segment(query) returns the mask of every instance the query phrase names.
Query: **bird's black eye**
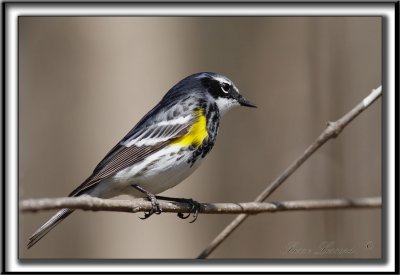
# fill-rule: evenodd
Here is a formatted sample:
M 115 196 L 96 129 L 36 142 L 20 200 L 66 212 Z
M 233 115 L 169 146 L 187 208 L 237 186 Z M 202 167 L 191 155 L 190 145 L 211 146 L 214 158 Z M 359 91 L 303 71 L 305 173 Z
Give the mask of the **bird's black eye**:
M 228 93 L 231 87 L 231 85 L 227 83 L 222 83 L 221 86 L 222 90 L 224 93 Z

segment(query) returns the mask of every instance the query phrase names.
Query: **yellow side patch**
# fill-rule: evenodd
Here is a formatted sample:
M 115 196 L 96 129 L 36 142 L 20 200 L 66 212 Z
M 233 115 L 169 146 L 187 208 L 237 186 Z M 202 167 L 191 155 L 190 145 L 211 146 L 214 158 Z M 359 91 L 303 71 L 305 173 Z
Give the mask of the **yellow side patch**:
M 204 139 L 208 137 L 208 134 L 206 126 L 206 118 L 202 110 L 201 109 L 194 112 L 197 119 L 190 128 L 187 134 L 178 138 L 177 138 L 170 143 L 182 146 L 188 146 L 192 145 L 196 147 L 196 148 L 200 146 L 202 143 Z

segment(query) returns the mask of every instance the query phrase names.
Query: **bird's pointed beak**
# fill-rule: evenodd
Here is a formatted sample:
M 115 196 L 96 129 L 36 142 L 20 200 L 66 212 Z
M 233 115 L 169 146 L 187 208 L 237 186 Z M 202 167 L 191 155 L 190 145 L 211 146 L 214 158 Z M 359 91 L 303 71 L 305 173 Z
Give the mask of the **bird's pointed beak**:
M 242 106 L 250 107 L 255 108 L 257 108 L 257 106 L 252 103 L 244 98 L 245 97 L 240 96 L 237 101 L 238 101 L 238 103 Z

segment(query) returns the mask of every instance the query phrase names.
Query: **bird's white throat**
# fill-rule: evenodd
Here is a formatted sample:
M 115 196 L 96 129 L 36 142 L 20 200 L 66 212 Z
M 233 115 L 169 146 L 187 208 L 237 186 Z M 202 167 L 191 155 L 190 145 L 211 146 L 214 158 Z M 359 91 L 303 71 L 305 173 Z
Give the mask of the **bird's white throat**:
M 221 116 L 223 116 L 227 111 L 236 106 L 239 106 L 239 104 L 235 99 L 227 98 L 219 97 L 221 98 L 216 99 L 215 101 L 217 105 Z

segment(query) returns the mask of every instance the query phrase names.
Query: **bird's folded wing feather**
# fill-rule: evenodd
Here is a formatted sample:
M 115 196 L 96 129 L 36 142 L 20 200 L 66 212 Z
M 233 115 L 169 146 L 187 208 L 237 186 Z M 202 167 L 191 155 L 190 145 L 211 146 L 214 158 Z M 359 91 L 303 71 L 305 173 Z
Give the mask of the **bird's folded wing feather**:
M 174 139 L 184 136 L 189 130 L 192 124 L 197 118 L 195 115 L 191 114 L 184 117 L 177 118 L 155 122 L 151 124 L 147 123 L 141 124 L 139 128 L 136 127 L 128 133 L 128 135 L 112 149 L 96 167 L 91 176 L 84 182 L 69 194 L 69 196 L 76 196 L 82 194 L 82 192 L 94 186 L 100 181 L 113 175 L 118 172 L 143 160 L 148 156 L 168 145 Z

